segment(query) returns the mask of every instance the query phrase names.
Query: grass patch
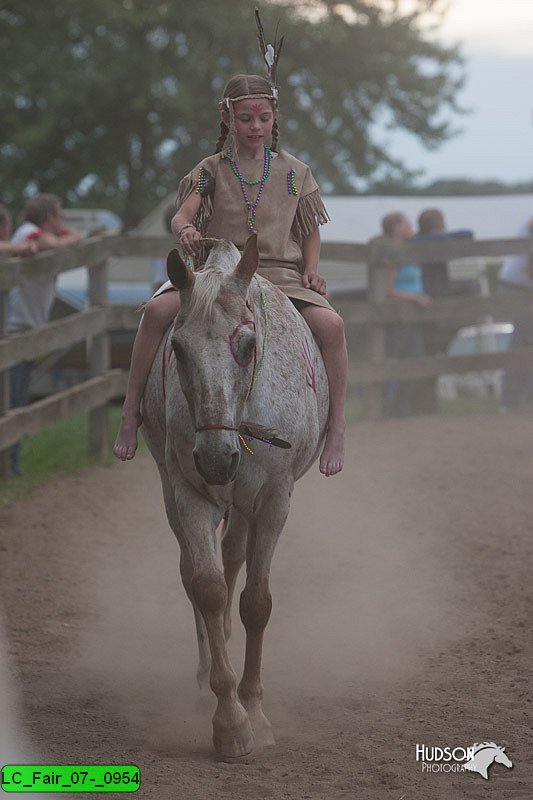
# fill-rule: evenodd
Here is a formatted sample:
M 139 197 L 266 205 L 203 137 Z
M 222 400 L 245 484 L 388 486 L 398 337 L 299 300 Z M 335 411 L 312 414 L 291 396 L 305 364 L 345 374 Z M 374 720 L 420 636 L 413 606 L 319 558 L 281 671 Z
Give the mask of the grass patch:
M 88 422 L 86 414 L 79 414 L 48 428 L 31 437 L 24 439 L 22 443 L 21 458 L 22 476 L 0 481 L 0 506 L 5 505 L 13 500 L 25 497 L 32 488 L 52 476 L 71 473 L 89 466 L 91 462 L 87 450 L 87 436 Z M 110 422 L 110 448 L 109 463 L 112 459 L 111 450 L 119 423 L 121 410 L 119 406 L 112 406 Z M 144 444 L 140 436 L 140 448 Z

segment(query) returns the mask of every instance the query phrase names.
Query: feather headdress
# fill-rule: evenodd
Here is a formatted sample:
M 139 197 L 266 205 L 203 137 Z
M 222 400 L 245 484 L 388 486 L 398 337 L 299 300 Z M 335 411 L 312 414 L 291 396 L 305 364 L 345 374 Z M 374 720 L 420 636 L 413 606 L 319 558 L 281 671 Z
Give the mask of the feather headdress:
M 278 107 L 277 68 L 284 39 L 283 35 L 278 39 L 277 27 L 274 44 L 267 43 L 258 8 L 255 8 L 255 16 L 258 32 L 257 37 L 261 53 L 267 67 L 267 76 L 249 75 L 236 75 L 226 84 L 223 97 L 219 104 L 220 110 L 228 112 L 228 119 L 221 123 L 222 131 L 217 144 L 217 152 L 222 152 L 223 157 L 233 158 L 238 149 L 235 128 L 234 107 L 239 101 L 247 99 L 268 99 L 275 111 Z M 274 120 L 272 143 L 272 149 L 276 152 L 278 139 L 277 125 Z
M 255 8 L 255 16 L 258 32 L 257 37 L 261 53 L 265 61 L 267 68 L 267 75 L 272 91 L 272 95 L 276 98 L 278 97 L 277 78 L 277 67 L 284 39 L 284 36 L 277 40 L 278 32 L 277 26 L 274 40 L 274 44 L 267 44 L 263 27 L 258 8 Z

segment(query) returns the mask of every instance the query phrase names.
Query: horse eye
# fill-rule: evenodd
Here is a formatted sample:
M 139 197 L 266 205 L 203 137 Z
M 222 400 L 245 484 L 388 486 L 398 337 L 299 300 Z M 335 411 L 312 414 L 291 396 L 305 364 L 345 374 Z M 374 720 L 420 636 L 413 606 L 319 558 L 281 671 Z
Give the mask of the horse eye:
M 252 334 L 245 334 L 247 335 L 240 336 L 235 349 L 234 356 L 238 364 L 242 366 L 247 366 L 251 359 L 252 358 L 255 346 L 255 336 Z
M 229 337 L 229 346 L 233 357 L 239 366 L 244 367 L 248 365 L 253 355 L 255 347 L 256 339 L 255 333 L 250 329 L 246 323 L 241 323 L 233 332 Z
M 242 346 L 243 354 L 250 357 L 253 353 L 255 346 L 255 337 L 247 337 Z

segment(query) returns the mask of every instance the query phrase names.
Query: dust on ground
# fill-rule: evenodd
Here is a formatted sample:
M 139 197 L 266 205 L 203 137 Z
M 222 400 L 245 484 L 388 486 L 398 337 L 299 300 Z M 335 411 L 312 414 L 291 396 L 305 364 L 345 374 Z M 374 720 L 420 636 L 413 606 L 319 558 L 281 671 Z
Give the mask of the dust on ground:
M 266 799 L 455 800 L 459 798 L 527 800 L 533 791 L 530 673 L 533 651 L 530 629 L 532 610 L 531 418 L 525 414 L 362 423 L 349 429 L 347 467 L 339 477 L 324 479 L 315 467 L 297 486 L 288 523 L 277 548 L 272 571 L 273 612 L 266 637 L 264 659 L 265 710 L 273 725 L 278 744 L 233 764 L 216 761 L 210 741 L 212 708 L 198 706 L 195 693 L 196 648 L 192 613 L 179 579 L 178 548 L 165 519 L 157 471 L 149 456 L 141 453 L 132 463 L 95 468 L 47 483 L 25 500 L 0 511 L 0 593 L 8 641 L 9 681 L 17 680 L 19 700 L 17 727 L 45 763 L 139 764 L 143 784 L 136 797 L 149 800 Z M 514 768 L 493 764 L 488 782 L 476 773 L 424 772 L 416 758 L 416 745 L 465 747 L 484 740 L 504 746 Z M 237 618 L 230 650 L 237 673 L 242 668 L 243 634 Z M 0 724 L 0 742 L 8 740 L 7 715 Z

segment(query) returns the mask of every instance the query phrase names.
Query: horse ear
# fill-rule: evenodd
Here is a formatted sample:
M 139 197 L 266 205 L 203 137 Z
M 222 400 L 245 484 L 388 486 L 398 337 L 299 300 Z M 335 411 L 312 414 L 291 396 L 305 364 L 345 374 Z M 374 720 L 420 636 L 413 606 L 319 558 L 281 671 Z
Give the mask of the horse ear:
M 174 287 L 181 291 L 191 290 L 194 283 L 194 276 L 190 268 L 186 265 L 177 249 L 172 249 L 167 256 L 167 273 L 170 280 Z
M 235 269 L 234 276 L 243 281 L 248 286 L 259 265 L 258 237 L 256 233 L 252 233 L 248 238 L 245 244 L 242 256 Z

